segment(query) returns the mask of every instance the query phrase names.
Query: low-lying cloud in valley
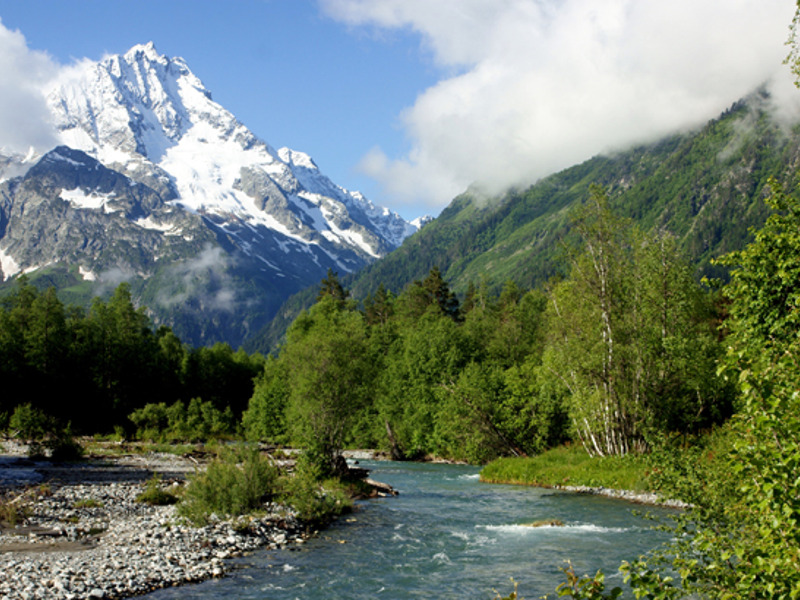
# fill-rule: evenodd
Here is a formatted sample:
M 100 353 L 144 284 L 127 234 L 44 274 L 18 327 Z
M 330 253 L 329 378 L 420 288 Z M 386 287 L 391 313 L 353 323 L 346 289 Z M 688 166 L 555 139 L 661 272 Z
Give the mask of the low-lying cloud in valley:
M 326 14 L 353 27 L 368 26 L 379 33 L 389 30 L 414 30 L 444 77 L 434 86 L 424 91 L 400 118 L 413 149 L 405 157 L 389 157 L 377 146 L 362 160 L 362 170 L 381 182 L 389 196 L 410 202 L 424 201 L 438 209 L 475 181 L 492 194 L 512 185 L 526 184 L 602 152 L 619 149 L 703 123 L 768 81 L 773 81 L 782 117 L 797 117 L 800 91 L 791 90 L 791 76 L 783 61 L 795 3 L 785 0 L 678 0 L 663 2 L 636 0 L 415 0 L 320 0 Z
M 158 305 L 168 308 L 191 301 L 195 301 L 205 308 L 226 312 L 234 312 L 237 307 L 236 296 L 233 287 L 229 285 L 229 276 L 227 272 L 232 260 L 221 248 L 207 245 L 197 256 L 171 265 L 168 270 L 167 279 L 171 283 L 171 287 L 165 287 L 160 290 L 156 300 Z

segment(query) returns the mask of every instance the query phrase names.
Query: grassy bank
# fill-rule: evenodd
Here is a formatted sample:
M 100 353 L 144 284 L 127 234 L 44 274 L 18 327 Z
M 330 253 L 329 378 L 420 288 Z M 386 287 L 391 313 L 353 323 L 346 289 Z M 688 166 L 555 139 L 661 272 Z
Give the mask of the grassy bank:
M 481 481 L 492 483 L 503 483 L 544 486 L 578 486 L 601 487 L 642 492 L 649 491 L 647 478 L 648 466 L 640 456 L 612 457 L 590 457 L 581 446 L 562 446 L 550 450 L 534 457 L 516 458 L 504 458 L 491 462 L 483 468 L 480 475 Z

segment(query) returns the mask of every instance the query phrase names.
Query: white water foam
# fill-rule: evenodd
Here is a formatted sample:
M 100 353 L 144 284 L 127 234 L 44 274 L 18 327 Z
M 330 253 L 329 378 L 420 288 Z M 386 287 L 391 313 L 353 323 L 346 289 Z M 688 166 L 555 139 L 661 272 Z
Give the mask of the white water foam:
M 525 534 L 542 530 L 549 531 L 555 530 L 563 532 L 607 533 L 623 533 L 632 531 L 635 528 L 617 527 L 606 527 L 588 523 L 578 523 L 560 526 L 556 525 L 546 525 L 534 527 L 535 526 L 517 524 L 497 525 L 476 525 L 476 528 L 486 529 L 488 531 L 494 531 L 504 533 Z
M 478 546 L 478 547 L 497 544 L 497 539 L 491 537 L 487 535 L 473 534 L 461 531 L 452 531 L 451 536 L 464 542 L 469 546 Z

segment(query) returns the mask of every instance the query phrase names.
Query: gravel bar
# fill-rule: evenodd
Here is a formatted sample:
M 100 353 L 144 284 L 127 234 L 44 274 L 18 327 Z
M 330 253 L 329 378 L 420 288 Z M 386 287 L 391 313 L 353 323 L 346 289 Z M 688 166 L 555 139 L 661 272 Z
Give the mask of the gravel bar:
M 0 468 L 0 487 L 20 489 L 14 471 L 19 470 L 28 478 L 27 493 L 32 499 L 32 513 L 20 526 L 0 528 L 0 600 L 124 598 L 143 594 L 157 589 L 224 576 L 227 559 L 262 547 L 277 548 L 304 542 L 306 533 L 291 509 L 277 504 L 265 504 L 265 516 L 228 521 L 213 519 L 211 525 L 200 527 L 187 526 L 176 514 L 175 506 L 152 506 L 134 501 L 154 472 L 164 473 L 163 487 L 183 484 L 185 474 L 197 467 L 187 460 L 167 455 L 108 459 L 61 467 L 6 457 Z M 31 473 L 37 473 L 40 484 L 30 483 Z

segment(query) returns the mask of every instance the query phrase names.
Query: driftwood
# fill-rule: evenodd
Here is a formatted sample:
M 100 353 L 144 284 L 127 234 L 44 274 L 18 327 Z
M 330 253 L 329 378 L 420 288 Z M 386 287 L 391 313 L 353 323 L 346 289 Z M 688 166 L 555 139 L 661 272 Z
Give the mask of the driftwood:
M 378 495 L 389 495 L 394 496 L 399 495 L 397 491 L 389 485 L 381 482 L 378 482 L 369 478 L 365 478 L 363 481 L 374 489 Z

